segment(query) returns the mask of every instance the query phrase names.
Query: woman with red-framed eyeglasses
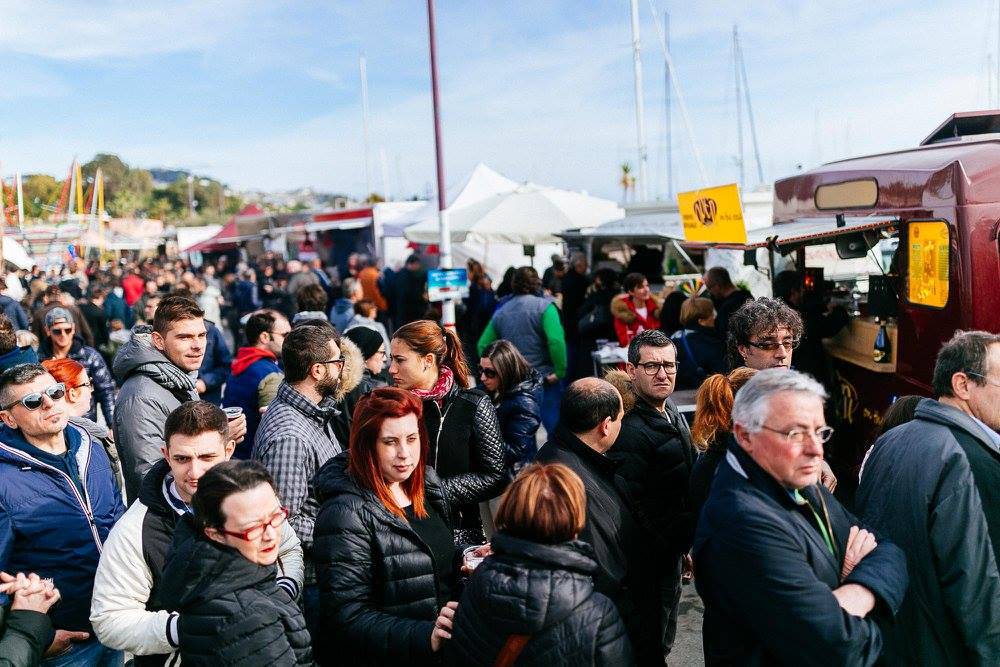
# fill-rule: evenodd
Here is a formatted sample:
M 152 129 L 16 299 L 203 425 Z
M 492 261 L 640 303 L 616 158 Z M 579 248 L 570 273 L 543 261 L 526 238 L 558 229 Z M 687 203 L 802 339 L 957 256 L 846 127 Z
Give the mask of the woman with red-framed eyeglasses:
M 198 480 L 198 488 L 192 499 L 193 514 L 185 514 L 178 523 L 162 578 L 160 595 L 164 608 L 180 612 L 176 627 L 168 629 L 168 637 L 176 637 L 183 665 L 277 664 L 313 665 L 311 641 L 301 609 L 276 582 L 278 557 L 282 529 L 289 511 L 281 505 L 268 470 L 256 461 L 226 461 L 213 467 Z

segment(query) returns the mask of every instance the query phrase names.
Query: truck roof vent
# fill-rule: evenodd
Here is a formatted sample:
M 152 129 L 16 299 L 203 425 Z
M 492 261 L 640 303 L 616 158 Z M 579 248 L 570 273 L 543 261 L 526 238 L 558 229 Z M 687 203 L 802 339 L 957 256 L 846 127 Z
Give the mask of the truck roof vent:
M 986 111 L 964 112 L 956 113 L 952 115 L 921 142 L 921 146 L 960 140 L 965 137 L 989 134 L 1000 133 L 1000 110 L 988 110 Z

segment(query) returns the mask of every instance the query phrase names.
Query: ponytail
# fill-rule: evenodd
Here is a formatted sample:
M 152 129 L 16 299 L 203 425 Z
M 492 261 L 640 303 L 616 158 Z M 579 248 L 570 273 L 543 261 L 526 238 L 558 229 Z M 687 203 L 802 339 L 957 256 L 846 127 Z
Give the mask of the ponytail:
M 446 347 L 446 351 L 441 361 L 441 365 L 446 366 L 452 371 L 456 383 L 463 388 L 468 388 L 470 385 L 470 371 L 463 351 L 461 342 L 457 334 L 453 328 L 442 327 Z

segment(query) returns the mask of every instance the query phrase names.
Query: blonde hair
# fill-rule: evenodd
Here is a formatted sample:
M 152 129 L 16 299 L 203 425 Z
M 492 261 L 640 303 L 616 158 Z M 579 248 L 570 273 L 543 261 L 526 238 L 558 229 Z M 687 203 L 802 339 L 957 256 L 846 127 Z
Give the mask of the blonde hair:
M 586 496 L 582 479 L 567 466 L 559 463 L 543 464 L 536 463 L 528 466 L 516 477 L 502 497 L 495 520 L 496 527 L 508 535 L 543 544 L 556 544 L 574 539 L 583 529 L 586 516 Z
M 714 306 L 711 300 L 703 297 L 690 297 L 683 302 L 681 306 L 679 318 L 682 325 L 686 327 L 690 327 L 696 325 L 701 320 L 711 317 L 714 311 Z

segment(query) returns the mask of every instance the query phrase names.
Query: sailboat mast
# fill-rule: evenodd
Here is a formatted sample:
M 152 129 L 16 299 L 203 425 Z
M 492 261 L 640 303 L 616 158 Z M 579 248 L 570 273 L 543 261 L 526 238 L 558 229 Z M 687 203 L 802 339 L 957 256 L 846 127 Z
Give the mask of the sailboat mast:
M 372 194 L 372 180 L 370 163 L 369 158 L 369 113 L 368 90 L 366 59 L 362 54 L 359 58 L 359 66 L 361 85 L 361 94 L 363 122 L 363 141 L 365 180 L 365 184 L 366 190 L 364 199 L 367 201 Z
M 745 186 L 744 153 L 743 138 L 741 84 L 738 57 L 738 28 L 734 24 L 733 31 L 733 46 L 734 80 L 736 116 L 736 133 L 738 149 L 737 158 L 737 163 L 739 176 L 738 181 L 741 191 Z
M 736 50 L 739 68 L 739 72 L 742 77 L 742 85 L 746 100 L 747 113 L 756 166 L 757 170 L 758 184 L 764 183 L 764 178 L 758 140 L 752 106 L 745 61 L 741 44 L 737 38 L 736 45 Z
M 630 0 L 631 12 L 631 21 L 636 112 L 637 145 L 639 173 L 638 180 L 639 189 L 637 194 L 642 202 L 648 199 L 647 173 L 647 156 L 644 129 L 644 119 L 640 39 L 638 5 L 637 0 Z
M 664 61 L 665 79 L 665 113 L 666 121 L 665 126 L 666 142 L 666 164 L 667 198 L 672 201 L 674 197 L 673 182 L 672 145 L 671 91 L 670 68 L 665 57 Z M 664 12 L 664 24 L 665 42 L 667 51 L 669 54 L 670 42 L 670 35 L 669 12 Z

